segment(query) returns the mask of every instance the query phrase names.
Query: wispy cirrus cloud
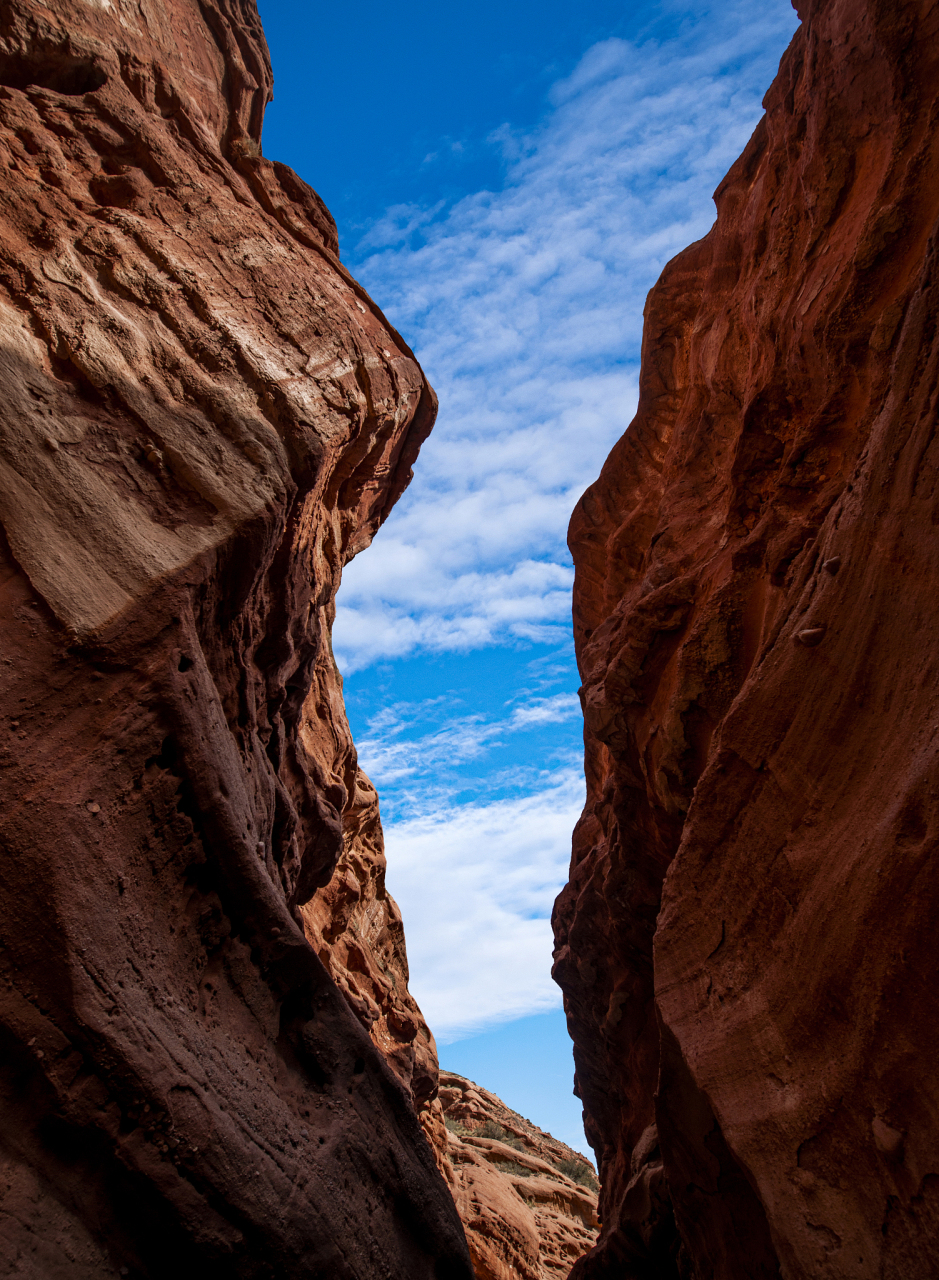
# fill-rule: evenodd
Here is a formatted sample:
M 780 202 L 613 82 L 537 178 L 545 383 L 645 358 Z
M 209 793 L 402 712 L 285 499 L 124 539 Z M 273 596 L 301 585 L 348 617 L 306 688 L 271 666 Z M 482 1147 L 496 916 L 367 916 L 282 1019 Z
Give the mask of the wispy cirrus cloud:
M 418 648 L 461 651 L 481 647 L 508 636 L 533 641 L 550 641 L 558 636 L 558 620 L 569 612 L 573 573 L 569 565 L 525 560 L 504 567 L 492 563 L 492 557 L 480 556 L 482 570 L 455 563 L 448 573 L 440 544 L 458 541 L 453 522 L 459 502 L 455 499 L 445 535 L 434 542 L 429 529 L 383 540 L 381 557 L 372 550 L 346 570 L 347 587 L 337 626 L 336 646 L 340 662 L 347 671 L 357 670 L 380 658 L 401 656 Z M 492 494 L 481 494 L 475 504 L 480 509 Z M 467 535 L 475 523 L 466 517 L 462 526 Z M 479 510 L 479 520 L 486 522 L 493 514 Z M 430 512 L 417 513 L 419 524 Z M 566 522 L 567 511 L 556 514 Z M 357 574 L 349 590 L 351 573 Z
M 576 694 L 560 693 L 555 695 L 512 700 L 498 717 L 480 712 L 456 715 L 451 700 L 442 696 L 417 703 L 401 703 L 382 709 L 369 718 L 367 731 L 358 740 L 359 763 L 369 776 L 393 802 L 401 791 L 402 784 L 411 779 L 435 781 L 434 806 L 445 792 L 457 789 L 456 780 L 448 788 L 440 775 L 482 758 L 496 746 L 503 745 L 511 735 L 579 718 L 581 710 Z
M 371 715 L 359 743 L 359 761 L 380 789 L 388 862 L 387 879 L 405 917 L 412 990 L 442 1044 L 481 1026 L 560 1005 L 560 993 L 551 981 L 551 912 L 554 899 L 565 879 L 570 853 L 570 834 L 583 803 L 584 784 L 576 752 L 545 752 L 544 731 L 581 717 L 576 694 L 537 692 L 538 674 L 529 670 L 536 688 L 521 691 L 494 711 L 472 711 L 454 694 L 386 706 Z
M 546 698 L 537 699 L 513 710 L 511 722 L 512 727 L 524 727 L 561 722 L 578 718 L 582 712 L 577 694 L 562 693 Z
M 602 40 L 554 90 L 541 127 L 526 134 L 504 125 L 491 139 L 507 164 L 503 189 L 477 192 L 448 207 L 407 205 L 388 210 L 363 239 L 351 265 L 414 347 L 441 399 L 441 416 L 417 466 L 415 480 L 366 555 L 348 567 L 340 594 L 334 647 L 346 673 L 417 652 L 448 653 L 461 699 L 399 701 L 358 734 L 361 761 L 381 787 L 391 888 L 405 912 L 413 990 L 441 1041 L 559 1003 L 550 979 L 550 906 L 566 878 L 572 830 L 582 803 L 576 699 L 560 658 L 567 652 L 572 571 L 564 540 L 570 512 L 634 413 L 644 299 L 666 261 L 706 231 L 713 219 L 712 191 L 744 146 L 761 113 L 760 102 L 796 21 L 787 0 L 662 0 L 675 17 L 674 37 L 661 43 Z M 539 658 L 542 683 L 529 680 L 521 653 L 508 654 L 529 691 L 497 708 L 456 671 L 471 667 L 479 650 L 557 640 L 557 649 Z
M 760 115 L 760 101 L 796 21 L 787 0 L 733 0 L 722 6 L 673 4 L 678 34 L 665 43 L 606 40 L 591 48 L 571 75 L 554 86 L 544 124 L 526 135 L 504 125 L 490 140 L 506 157 L 505 187 L 470 195 L 451 207 L 398 206 L 376 221 L 353 255 L 353 267 L 415 348 L 442 399 L 439 424 L 423 451 L 414 483 L 367 554 L 348 568 L 339 599 L 335 649 L 345 670 L 352 671 L 383 657 L 564 637 L 572 572 L 563 539 L 570 511 L 634 413 L 643 301 L 665 261 L 706 231 L 714 217 L 710 193 L 745 144 Z

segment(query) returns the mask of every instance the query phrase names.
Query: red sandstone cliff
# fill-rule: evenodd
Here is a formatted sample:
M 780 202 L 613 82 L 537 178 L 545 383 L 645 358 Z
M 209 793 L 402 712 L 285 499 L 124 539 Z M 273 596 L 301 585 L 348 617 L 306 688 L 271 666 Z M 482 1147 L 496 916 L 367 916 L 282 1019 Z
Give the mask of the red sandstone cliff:
M 588 1130 L 600 1162 L 602 1239 L 574 1276 L 922 1280 L 935 1276 L 939 1249 L 939 1099 L 935 919 L 939 906 L 936 846 L 939 829 L 937 587 L 939 580 L 937 392 L 939 385 L 939 6 L 932 0 L 804 0 L 799 29 L 766 98 L 766 116 L 718 191 L 715 228 L 669 264 L 647 302 L 638 415 L 573 515 L 570 540 L 576 564 L 575 629 L 583 683 L 588 801 L 575 835 L 570 883 L 556 905 L 557 975 L 565 991 Z
M 434 415 L 434 398 L 409 350 L 339 263 L 334 224 L 316 195 L 285 167 L 262 159 L 258 143 L 272 76 L 253 0 L 6 1 L 0 9 L 0 472 L 0 1272 L 46 1280 L 130 1276 L 468 1278 L 472 1273 L 461 1225 L 411 1104 L 433 1091 L 433 1056 L 419 1039 L 406 987 L 371 1007 L 341 993 L 304 937 L 300 910 L 344 858 L 353 875 L 362 842 L 378 840 L 374 797 L 357 769 L 328 638 L 341 566 L 367 543 L 403 488 Z M 386 914 L 389 964 L 404 965 L 400 923 L 373 874 L 368 892 Z M 304 920 L 315 943 L 321 922 L 313 909 Z M 361 1023 L 385 1037 L 378 1052 Z

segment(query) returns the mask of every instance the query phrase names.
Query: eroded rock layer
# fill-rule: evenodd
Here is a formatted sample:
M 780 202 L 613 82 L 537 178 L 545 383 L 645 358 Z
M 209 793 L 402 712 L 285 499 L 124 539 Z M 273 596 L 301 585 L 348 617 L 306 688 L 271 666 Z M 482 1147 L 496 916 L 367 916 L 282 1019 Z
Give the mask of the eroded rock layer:
M 464 1224 L 477 1280 L 566 1280 L 573 1263 L 590 1249 L 597 1236 L 597 1185 L 591 1165 L 578 1153 L 508 1108 L 496 1095 L 453 1073 L 440 1071 L 439 1099 L 425 1109 L 424 1120 Z
M 434 1090 L 432 1053 L 414 1045 L 406 989 L 382 1007 L 393 1071 L 366 1033 L 362 1007 L 338 989 L 304 936 L 302 908 L 359 838 L 377 840 L 366 780 L 358 774 L 329 637 L 341 566 L 368 542 L 410 477 L 410 467 L 433 420 L 435 400 L 409 350 L 339 263 L 334 224 L 316 195 L 289 170 L 260 157 L 260 125 L 272 78 L 253 0 L 6 0 L 0 11 L 0 440 L 0 1038 L 0 1273 L 47 1280 L 129 1276 L 392 1278 L 471 1276 L 463 1230 L 411 1104 Z
M 557 973 L 566 994 L 580 1089 L 602 1179 L 600 1243 L 575 1270 L 576 1277 L 760 1277 L 921 1280 L 935 1275 L 939 1236 L 939 1078 L 936 1073 L 939 783 L 939 653 L 937 649 L 939 309 L 939 7 L 931 0 L 804 0 L 799 28 L 766 99 L 766 116 L 716 194 L 717 221 L 709 235 L 670 262 L 646 304 L 639 413 L 574 514 L 570 537 L 577 573 L 574 616 L 585 708 L 588 802 L 575 836 L 570 884 L 556 905 Z
M 409 1089 L 415 1109 L 422 1115 L 438 1091 L 438 1065 L 435 1039 L 408 988 L 409 974 L 401 911 L 385 886 L 386 863 L 377 792 L 366 775 L 358 769 L 353 790 L 343 812 L 343 847 L 336 869 L 328 885 L 300 908 L 305 932 L 326 969 L 399 1079 Z

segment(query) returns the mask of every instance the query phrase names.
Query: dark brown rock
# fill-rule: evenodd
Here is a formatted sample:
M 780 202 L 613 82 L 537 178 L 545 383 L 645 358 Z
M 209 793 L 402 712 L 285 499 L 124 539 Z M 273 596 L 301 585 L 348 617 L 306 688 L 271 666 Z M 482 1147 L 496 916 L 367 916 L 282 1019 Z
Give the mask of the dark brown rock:
M 341 566 L 366 545 L 404 487 L 436 402 L 408 348 L 339 263 L 334 224 L 316 195 L 288 170 L 260 157 L 260 128 L 272 76 L 252 0 L 149 0 L 135 7 L 104 0 L 6 0 L 0 15 L 0 451 L 0 1273 L 46 1280 L 130 1276 L 470 1278 L 471 1270 L 461 1224 L 412 1107 L 413 1060 L 392 1072 L 304 936 L 300 909 L 331 877 L 362 799 L 329 636 Z
M 935 856 L 939 819 L 936 652 L 939 247 L 939 9 L 933 0 L 841 0 L 799 4 L 802 25 L 784 58 L 755 135 L 718 190 L 716 227 L 669 264 L 646 304 L 639 413 L 574 514 L 575 628 L 584 688 L 588 801 L 575 835 L 571 879 L 556 905 L 557 975 L 565 991 L 588 1134 L 600 1158 L 602 1237 L 575 1271 L 575 1277 L 764 1277 L 926 1280 L 935 1274 L 939 1235 L 939 1121 L 935 917 L 939 908 Z

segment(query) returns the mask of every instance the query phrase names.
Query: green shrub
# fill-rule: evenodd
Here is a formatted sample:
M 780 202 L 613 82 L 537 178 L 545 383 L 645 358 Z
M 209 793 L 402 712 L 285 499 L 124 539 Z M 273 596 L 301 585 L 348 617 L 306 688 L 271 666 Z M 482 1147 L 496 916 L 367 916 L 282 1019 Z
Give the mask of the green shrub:
M 234 140 L 231 145 L 231 149 L 236 158 L 260 158 L 262 154 L 259 144 L 253 139 L 249 137 L 242 137 Z
M 555 1162 L 555 1168 L 576 1183 L 594 1191 L 599 1191 L 599 1184 L 593 1170 L 586 1161 L 575 1158 L 566 1158 Z
M 467 1126 L 457 1119 L 445 1115 L 444 1119 L 447 1130 L 459 1136 L 466 1136 L 470 1131 Z
M 506 1130 L 495 1121 L 487 1120 L 473 1132 L 475 1136 L 497 1140 L 517 1150 L 525 1150 L 525 1145 L 521 1140 Z

